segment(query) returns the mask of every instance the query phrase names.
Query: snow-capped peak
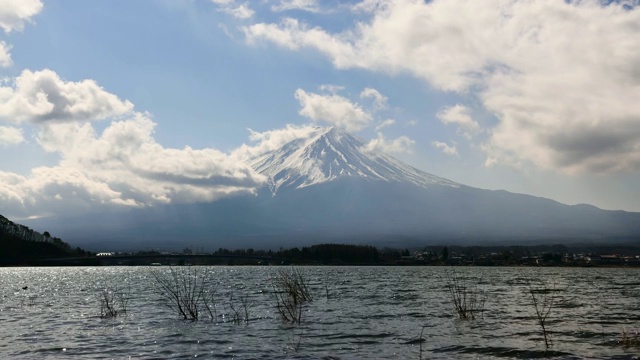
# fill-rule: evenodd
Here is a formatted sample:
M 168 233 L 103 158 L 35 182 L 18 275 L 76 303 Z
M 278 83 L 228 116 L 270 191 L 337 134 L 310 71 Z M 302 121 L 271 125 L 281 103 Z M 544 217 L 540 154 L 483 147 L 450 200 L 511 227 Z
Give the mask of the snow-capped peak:
M 262 154 L 250 160 L 250 165 L 258 172 L 268 177 L 268 185 L 274 195 L 280 188 L 301 188 L 334 180 L 341 177 L 349 176 L 389 182 L 406 182 L 425 187 L 433 185 L 460 186 L 454 182 L 423 172 L 381 152 L 365 150 L 365 144 L 363 140 L 351 135 L 336 127 L 317 128 L 307 137 L 297 139 L 287 143 L 279 149 Z

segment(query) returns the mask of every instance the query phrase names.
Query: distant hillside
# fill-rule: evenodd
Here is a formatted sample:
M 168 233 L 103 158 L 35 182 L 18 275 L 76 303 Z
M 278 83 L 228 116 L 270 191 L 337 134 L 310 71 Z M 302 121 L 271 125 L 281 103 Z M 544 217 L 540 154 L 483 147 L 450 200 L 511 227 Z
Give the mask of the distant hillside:
M 278 148 L 249 156 L 245 162 L 267 178 L 266 184 L 253 195 L 229 197 L 214 202 L 182 203 L 121 209 L 117 211 L 89 212 L 79 215 L 64 214 L 30 220 L 27 225 L 60 233 L 68 240 L 96 251 L 113 251 L 149 249 L 176 249 L 186 246 L 211 250 L 220 247 L 249 247 L 261 249 L 311 245 L 321 243 L 367 244 L 382 247 L 400 248 L 439 244 L 475 245 L 536 243 L 541 244 L 597 243 L 608 244 L 640 244 L 640 213 L 602 210 L 590 205 L 567 205 L 548 199 L 510 192 L 478 189 L 424 172 L 381 152 L 368 149 L 365 141 L 336 128 L 318 128 L 310 135 L 293 140 Z
M 7 265 L 23 265 L 28 264 L 35 260 L 41 259 L 74 256 L 83 256 L 87 254 L 85 251 L 79 248 L 71 249 L 71 246 L 63 241 L 59 238 L 51 236 L 48 232 L 40 233 L 31 229 L 26 226 L 14 223 L 0 214 L 0 266 Z

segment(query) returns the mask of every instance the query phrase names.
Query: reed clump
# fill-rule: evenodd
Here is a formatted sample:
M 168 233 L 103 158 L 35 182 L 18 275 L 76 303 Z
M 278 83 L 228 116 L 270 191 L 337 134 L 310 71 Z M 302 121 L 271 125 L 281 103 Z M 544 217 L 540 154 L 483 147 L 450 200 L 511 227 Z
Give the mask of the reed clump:
M 272 279 L 272 285 L 276 303 L 276 308 L 282 320 L 289 323 L 301 323 L 304 305 L 312 301 L 312 296 L 310 292 L 305 278 L 298 268 L 293 267 L 289 270 L 279 270 Z
M 484 308 L 486 300 L 485 294 L 478 288 L 476 284 L 469 285 L 467 280 L 459 277 L 454 271 L 452 274 L 448 275 L 448 280 L 447 289 L 455 311 L 459 318 L 465 320 L 475 320 L 478 316 L 482 317 L 484 312 Z
M 203 313 L 208 313 L 213 321 L 216 317 L 214 299 L 216 284 L 212 272 L 207 268 L 192 266 L 183 266 L 179 267 L 169 267 L 168 271 L 159 270 L 151 272 L 158 286 L 160 295 L 166 302 L 168 307 L 173 311 L 186 320 L 199 320 Z

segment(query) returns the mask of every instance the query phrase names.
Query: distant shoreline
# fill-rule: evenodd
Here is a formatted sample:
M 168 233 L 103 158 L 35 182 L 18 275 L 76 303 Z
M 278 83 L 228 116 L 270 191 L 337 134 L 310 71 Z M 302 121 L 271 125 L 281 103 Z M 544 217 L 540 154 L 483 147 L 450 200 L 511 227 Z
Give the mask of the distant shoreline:
M 403 249 L 379 248 L 369 245 L 329 244 L 318 244 L 307 247 L 272 250 L 238 249 L 232 250 L 221 248 L 213 252 L 195 252 L 188 248 L 173 252 L 150 250 L 133 253 L 115 252 L 83 253 L 63 255 L 31 254 L 24 251 L 20 257 L 6 258 L 0 261 L 0 266 L 139 266 L 162 265 L 293 265 L 396 266 L 476 266 L 481 267 L 502 266 L 555 267 L 640 267 L 640 247 L 633 245 L 600 245 L 593 247 L 570 247 L 565 245 L 509 246 L 427 246 L 415 250 Z

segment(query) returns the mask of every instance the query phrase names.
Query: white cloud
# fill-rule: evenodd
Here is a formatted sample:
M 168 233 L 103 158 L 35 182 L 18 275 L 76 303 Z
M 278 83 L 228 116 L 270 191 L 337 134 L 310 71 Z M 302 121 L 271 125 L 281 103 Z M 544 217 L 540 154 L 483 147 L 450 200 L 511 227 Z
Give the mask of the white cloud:
M 299 10 L 311 12 L 319 12 L 320 10 L 317 0 L 280 0 L 278 4 L 271 6 L 272 11 L 278 11 Z
M 23 134 L 21 129 L 16 128 L 12 127 L 0 126 L 0 145 L 16 145 L 21 143 L 25 141 Z
M 244 162 L 249 161 L 263 154 L 280 148 L 290 142 L 299 139 L 309 139 L 313 134 L 323 130 L 320 128 L 307 125 L 302 126 L 288 125 L 284 128 L 260 132 L 250 130 L 250 141 L 254 144 L 250 145 L 244 144 L 232 152 L 231 157 Z
M 91 123 L 49 123 L 42 126 L 37 141 L 46 151 L 58 153 L 62 159 L 56 166 L 35 168 L 27 177 L 4 172 L 0 173 L 0 199 L 7 199 L 0 207 L 2 213 L 46 214 L 58 211 L 77 211 L 97 206 L 150 206 L 169 203 L 207 202 L 234 195 L 255 193 L 258 186 L 262 185 L 264 177 L 236 158 L 214 149 L 194 149 L 187 147 L 180 149 L 166 148 L 154 141 L 153 132 L 156 125 L 147 115 L 138 113 L 125 120 L 112 122 L 101 134 L 97 134 Z
M 481 130 L 479 124 L 471 117 L 469 109 L 464 106 L 458 104 L 444 109 L 435 116 L 444 124 L 453 124 L 458 126 L 458 133 L 469 139 L 473 136 L 478 134 Z
M 361 92 L 360 97 L 362 99 L 371 98 L 374 102 L 374 110 L 382 110 L 387 108 L 387 104 L 388 98 L 380 93 L 376 89 L 370 88 L 366 88 Z
M 241 4 L 237 4 L 235 0 L 211 0 L 211 2 L 217 5 L 219 11 L 226 13 L 238 19 L 246 20 L 252 17 L 256 13 L 250 6 L 248 2 L 245 2 Z M 226 28 L 224 28 L 225 33 L 228 32 Z
M 393 153 L 397 154 L 408 153 L 412 153 L 412 148 L 415 143 L 415 141 L 405 136 L 401 136 L 395 139 L 391 140 L 387 140 L 381 132 L 377 132 L 377 138 L 371 140 L 364 146 L 363 150 L 368 151 L 377 151 L 387 153 Z
M 386 127 L 394 125 L 397 122 L 393 119 L 386 119 L 378 124 L 375 129 L 377 131 L 378 131 Z
M 353 103 L 348 99 L 338 95 L 324 95 L 313 93 L 308 93 L 299 88 L 295 93 L 295 97 L 303 108 L 298 112 L 302 115 L 315 121 L 322 121 L 345 129 L 348 131 L 359 131 L 368 125 L 372 119 L 371 115 L 364 110 L 357 104 Z
M 26 22 L 32 21 L 30 19 L 42 10 L 43 6 L 42 2 L 39 0 L 0 0 L 0 27 L 7 33 L 15 30 L 18 31 L 22 31 Z
M 166 148 L 156 142 L 153 135 L 155 124 L 147 114 L 133 112 L 133 105 L 102 89 L 93 81 L 65 82 L 50 70 L 35 72 L 26 70 L 8 86 L 0 87 L 0 116 L 8 120 L 32 122 L 40 126 L 36 140 L 43 150 L 60 155 L 60 160 L 55 166 L 35 168 L 26 176 L 0 171 L 0 212 L 15 215 L 43 215 L 60 211 L 81 211 L 97 206 L 148 206 L 170 203 L 208 202 L 231 195 L 253 193 L 265 178 L 237 159 L 215 149 Z M 25 141 L 19 128 L 0 127 L 0 144 L 12 145 Z M 100 134 L 94 129 L 91 120 L 115 117 L 121 120 L 113 121 Z
M 233 16 L 234 17 L 240 19 L 247 19 L 251 18 L 254 14 L 254 10 L 250 8 L 250 6 L 246 3 L 244 3 L 234 7 L 228 6 L 230 7 L 224 7 L 220 10 L 222 11 Z
M 0 67 L 8 67 L 12 65 L 13 63 L 11 56 L 10 51 L 12 47 L 8 44 L 3 41 L 0 41 Z
M 85 80 L 78 82 L 65 82 L 54 72 L 50 70 L 35 71 L 25 70 L 15 80 L 13 86 L 0 87 L 0 118 L 15 122 L 28 121 L 39 123 L 54 121 L 58 122 L 98 120 L 130 113 L 133 109 L 133 105 L 128 101 L 122 101 L 115 95 L 107 92 L 100 87 L 92 80 Z
M 26 22 L 30 22 L 32 17 L 39 13 L 43 6 L 42 2 L 39 0 L 0 0 L 0 27 L 4 32 L 9 33 L 13 31 L 22 31 Z M 14 64 L 10 53 L 12 46 L 3 41 L 0 41 L 0 67 L 9 67 Z
M 362 1 L 360 8 L 370 12 L 370 18 L 343 32 L 335 33 L 288 18 L 277 24 L 259 23 L 243 29 L 249 43 L 265 40 L 292 50 L 313 49 L 328 57 L 338 69 L 359 68 L 392 74 L 407 73 L 424 80 L 438 89 L 476 95 L 482 106 L 497 118 L 498 124 L 487 131 L 488 138 L 484 148 L 490 161 L 508 164 L 533 164 L 539 167 L 574 172 L 640 171 L 640 107 L 637 100 L 640 96 L 640 10 L 631 8 L 638 2 L 605 4 L 599 1 L 511 0 L 476 1 L 472 0 L 426 1 L 418 0 Z
M 356 56 L 353 52 L 352 47 L 339 39 L 340 35 L 333 36 L 322 29 L 318 27 L 311 28 L 295 19 L 291 18 L 284 18 L 280 24 L 270 24 L 260 23 L 242 28 L 248 43 L 253 44 L 262 39 L 268 40 L 291 50 L 297 50 L 304 47 L 308 47 L 315 48 L 334 58 L 334 63 L 340 64 L 348 59 L 341 59 Z
M 443 142 L 436 141 L 432 141 L 432 146 L 439 149 L 444 153 L 448 155 L 456 156 L 459 154 L 455 145 L 451 145 L 451 146 Z

